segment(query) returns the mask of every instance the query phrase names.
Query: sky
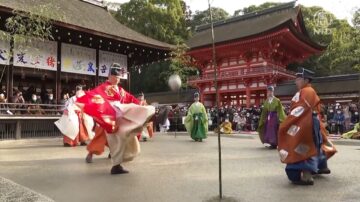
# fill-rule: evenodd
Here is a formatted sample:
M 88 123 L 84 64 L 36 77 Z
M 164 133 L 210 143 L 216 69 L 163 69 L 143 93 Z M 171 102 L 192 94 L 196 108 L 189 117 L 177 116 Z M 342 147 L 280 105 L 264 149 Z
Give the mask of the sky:
M 352 14 L 353 14 L 356 8 L 360 8 L 360 0 L 298 0 L 296 4 L 301 4 L 305 6 L 319 6 L 332 13 L 339 19 L 345 19 L 350 22 L 352 18 Z M 288 2 L 292 0 L 210 0 L 212 6 L 222 8 L 227 11 L 231 15 L 233 15 L 234 11 L 251 5 L 259 5 L 268 1 L 275 2 Z M 208 8 L 208 0 L 185 0 L 185 1 L 192 11 L 200 10 L 204 10 Z M 127 2 L 130 0 L 107 0 L 105 1 L 121 3 Z

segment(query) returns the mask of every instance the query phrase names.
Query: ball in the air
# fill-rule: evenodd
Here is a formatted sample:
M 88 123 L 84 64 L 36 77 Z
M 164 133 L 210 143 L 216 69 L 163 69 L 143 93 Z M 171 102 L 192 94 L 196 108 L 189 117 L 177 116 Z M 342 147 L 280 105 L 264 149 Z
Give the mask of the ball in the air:
M 176 91 L 180 89 L 182 82 L 180 76 L 176 74 L 172 75 L 171 75 L 168 81 L 168 84 L 170 88 L 172 91 Z

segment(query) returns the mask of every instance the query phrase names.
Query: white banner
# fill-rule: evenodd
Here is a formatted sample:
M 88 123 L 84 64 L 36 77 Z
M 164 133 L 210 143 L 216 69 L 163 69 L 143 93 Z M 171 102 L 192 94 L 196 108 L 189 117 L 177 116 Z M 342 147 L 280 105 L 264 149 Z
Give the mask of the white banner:
M 0 39 L 0 64 L 5 65 L 9 65 L 9 61 L 10 57 L 9 58 L 10 50 L 10 42 L 7 40 Z
M 61 70 L 62 72 L 66 72 L 91 75 L 96 75 L 96 50 L 94 49 L 84 47 L 75 45 L 73 45 L 62 43 L 61 46 Z
M 51 41 L 43 41 L 34 39 L 26 44 L 20 44 L 15 41 L 14 46 L 14 66 L 26 67 L 44 69 L 48 70 L 57 71 L 57 42 Z
M 107 77 L 109 75 L 109 71 L 110 67 L 113 63 L 117 63 L 121 65 L 120 66 L 126 69 L 127 72 L 127 56 L 125 55 L 120 54 L 106 51 L 99 50 L 99 76 Z M 127 79 L 127 75 L 126 73 L 122 79 Z

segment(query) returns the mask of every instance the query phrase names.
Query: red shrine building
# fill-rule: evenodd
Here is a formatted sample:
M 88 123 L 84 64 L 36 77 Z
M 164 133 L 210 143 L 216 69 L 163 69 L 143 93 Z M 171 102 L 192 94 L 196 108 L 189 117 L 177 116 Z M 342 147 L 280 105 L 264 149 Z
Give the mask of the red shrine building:
M 254 105 L 259 106 L 266 98 L 266 87 L 281 82 L 295 78 L 294 73 L 286 69 L 290 63 L 301 62 L 313 55 L 322 53 L 326 47 L 320 45 L 311 40 L 305 28 L 303 17 L 300 7 L 295 5 L 295 1 L 258 12 L 248 14 L 220 21 L 214 23 L 214 27 L 216 58 L 217 78 L 219 93 L 218 93 L 220 105 L 224 105 L 229 104 L 249 107 Z M 188 79 L 188 83 L 192 86 L 197 88 L 201 95 L 201 101 L 207 106 L 214 106 L 216 98 L 214 75 L 214 68 L 212 64 L 212 49 L 211 24 L 198 26 L 195 35 L 186 43 L 190 49 L 188 52 L 192 59 L 193 64 L 199 69 L 200 75 Z

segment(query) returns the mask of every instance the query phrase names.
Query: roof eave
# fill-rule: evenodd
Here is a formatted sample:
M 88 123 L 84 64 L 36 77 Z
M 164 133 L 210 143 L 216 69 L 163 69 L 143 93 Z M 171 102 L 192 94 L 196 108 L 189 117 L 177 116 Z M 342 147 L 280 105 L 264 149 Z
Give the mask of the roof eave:
M 303 42 L 312 47 L 320 51 L 323 51 L 328 47 L 318 44 L 310 39 L 309 37 L 305 37 L 298 32 L 293 21 L 290 18 L 289 20 L 277 26 L 254 35 L 234 39 L 215 43 L 215 46 L 230 43 L 234 41 L 245 40 L 252 38 L 258 37 L 261 35 L 268 34 L 287 27 L 293 34 Z M 208 44 L 199 46 L 191 47 L 190 47 L 189 51 L 197 50 L 198 49 L 207 48 L 211 46 L 211 44 Z
M 131 43 L 148 47 L 153 48 L 160 49 L 168 51 L 171 51 L 175 49 L 176 47 L 175 45 L 167 44 L 167 46 L 160 46 L 152 44 L 142 42 L 125 38 L 109 34 L 97 31 L 97 30 L 88 29 L 80 26 L 74 25 L 56 20 L 54 20 L 54 24 L 60 26 L 79 31 L 82 31 L 87 33 L 91 33 L 98 36 L 108 38 L 125 42 Z M 10 14 L 12 14 L 14 9 L 1 5 L 0 6 L 0 11 L 6 12 Z M 161 42 L 164 43 L 166 42 Z

